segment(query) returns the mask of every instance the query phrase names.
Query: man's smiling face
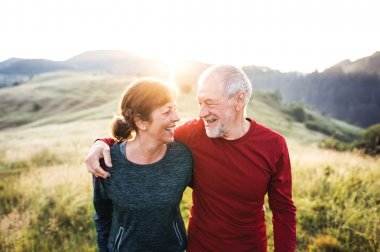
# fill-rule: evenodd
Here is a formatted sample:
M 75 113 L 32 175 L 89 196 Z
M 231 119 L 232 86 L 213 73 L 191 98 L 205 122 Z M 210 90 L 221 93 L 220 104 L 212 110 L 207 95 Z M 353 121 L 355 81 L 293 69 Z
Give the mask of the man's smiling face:
M 224 91 L 221 83 L 209 79 L 204 82 L 200 84 L 198 89 L 197 98 L 200 108 L 199 117 L 204 120 L 206 132 L 207 136 L 211 138 L 215 138 L 219 137 L 228 138 L 229 131 L 233 125 L 233 119 L 236 113 L 233 103 L 233 99 L 228 99 Z

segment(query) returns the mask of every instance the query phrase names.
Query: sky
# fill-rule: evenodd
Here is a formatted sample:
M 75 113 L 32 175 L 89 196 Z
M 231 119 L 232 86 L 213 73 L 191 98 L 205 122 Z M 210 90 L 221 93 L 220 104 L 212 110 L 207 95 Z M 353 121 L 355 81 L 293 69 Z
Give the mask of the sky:
M 54 60 L 65 60 L 81 53 L 93 50 L 118 50 L 136 53 L 144 57 L 159 58 L 171 63 L 186 59 L 197 60 L 208 63 L 265 66 L 285 72 L 292 71 L 306 72 L 321 71 L 345 59 L 355 60 L 371 55 L 380 49 L 380 0 L 241 0 L 40 0 L 0 0 L 0 62 L 12 57 L 25 58 L 42 58 Z

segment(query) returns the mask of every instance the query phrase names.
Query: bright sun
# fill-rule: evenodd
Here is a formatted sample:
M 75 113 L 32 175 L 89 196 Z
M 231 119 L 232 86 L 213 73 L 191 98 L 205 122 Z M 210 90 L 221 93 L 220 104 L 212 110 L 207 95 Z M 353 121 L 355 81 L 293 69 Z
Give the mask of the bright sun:
M 175 48 L 170 48 L 166 45 L 162 44 L 160 49 L 159 50 L 155 50 L 155 52 L 149 51 L 144 48 L 136 49 L 136 51 L 138 51 L 141 56 L 148 58 L 156 58 L 160 60 L 161 62 L 167 66 L 167 71 L 169 71 L 163 75 L 167 74 L 167 78 L 166 80 L 169 86 L 174 87 L 177 85 L 176 80 L 176 74 L 177 68 L 179 64 L 184 58 L 180 57 L 177 53 L 177 49 L 176 51 Z

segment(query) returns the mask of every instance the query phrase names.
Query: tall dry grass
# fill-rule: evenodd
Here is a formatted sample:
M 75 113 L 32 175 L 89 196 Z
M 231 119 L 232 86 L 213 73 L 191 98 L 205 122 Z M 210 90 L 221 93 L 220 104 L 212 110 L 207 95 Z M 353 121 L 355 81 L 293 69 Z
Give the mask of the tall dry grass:
M 315 147 L 307 147 L 296 145 L 292 145 L 294 189 L 294 197 L 297 207 L 298 247 L 312 251 L 378 251 L 380 247 L 380 169 L 380 158 L 367 156 L 360 153 L 340 152 L 319 149 Z
M 92 219 L 93 210 L 91 200 L 92 195 L 91 184 L 91 176 L 87 173 L 82 161 L 93 139 L 107 134 L 106 128 L 108 120 L 89 122 L 80 122 L 63 125 L 54 125 L 0 133 L 0 142 L 9 139 L 6 146 L 2 146 L 1 153 L 3 153 L 0 186 L 1 215 L 0 226 L 0 251 L 48 251 L 55 250 L 68 251 L 72 250 L 95 251 L 95 236 Z M 379 247 L 379 217 L 380 159 L 363 155 L 359 153 L 345 153 L 319 149 L 314 145 L 306 145 L 292 139 L 288 140 L 293 167 L 293 194 L 297 209 L 297 233 L 298 251 L 377 251 Z M 191 203 L 191 191 L 187 190 L 181 207 L 186 223 Z M 270 209 L 267 209 L 269 244 L 269 250 L 273 250 L 272 233 L 270 226 Z M 12 167 L 15 162 L 18 166 Z

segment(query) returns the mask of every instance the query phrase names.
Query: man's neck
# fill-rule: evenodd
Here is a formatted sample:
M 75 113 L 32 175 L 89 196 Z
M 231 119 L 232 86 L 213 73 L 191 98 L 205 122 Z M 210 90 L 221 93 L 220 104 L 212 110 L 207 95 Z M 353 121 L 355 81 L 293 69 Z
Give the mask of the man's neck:
M 240 138 L 244 136 L 249 130 L 251 123 L 245 118 L 243 118 L 236 123 L 230 126 L 230 130 L 228 134 L 226 136 L 222 137 L 227 140 L 235 140 Z

